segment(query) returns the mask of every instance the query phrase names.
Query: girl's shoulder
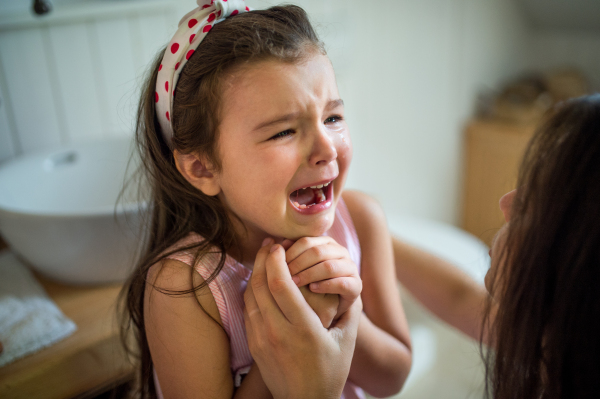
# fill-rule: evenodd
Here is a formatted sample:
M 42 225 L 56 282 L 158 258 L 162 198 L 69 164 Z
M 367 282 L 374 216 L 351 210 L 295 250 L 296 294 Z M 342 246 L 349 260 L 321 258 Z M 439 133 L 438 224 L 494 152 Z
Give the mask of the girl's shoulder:
M 200 255 L 199 250 L 201 245 L 206 239 L 196 232 L 191 232 L 186 236 L 167 249 L 163 254 L 168 254 L 164 258 L 168 260 L 175 260 L 194 268 L 202 275 L 214 272 L 216 268 L 220 266 L 222 261 L 224 261 L 224 267 L 231 268 L 237 271 L 243 271 L 243 266 L 226 254 L 223 254 L 220 249 L 212 245 L 202 249 Z
M 372 229 L 387 225 L 385 214 L 382 207 L 379 202 L 367 194 L 356 190 L 345 190 L 342 194 L 342 198 L 349 214 L 358 232 Z

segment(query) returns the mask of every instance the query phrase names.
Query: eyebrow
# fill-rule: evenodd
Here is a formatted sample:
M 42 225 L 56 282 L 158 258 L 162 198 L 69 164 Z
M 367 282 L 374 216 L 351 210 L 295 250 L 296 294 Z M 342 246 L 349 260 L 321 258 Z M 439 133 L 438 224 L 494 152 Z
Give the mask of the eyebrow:
M 256 126 L 253 130 L 254 131 L 260 130 L 270 126 L 275 125 L 281 123 L 290 121 L 296 118 L 299 113 L 295 112 L 291 113 L 276 117 L 277 118 L 262 123 Z M 324 109 L 327 111 L 331 110 L 343 105 L 344 103 L 342 99 L 335 99 L 337 100 L 332 100 L 327 103 Z

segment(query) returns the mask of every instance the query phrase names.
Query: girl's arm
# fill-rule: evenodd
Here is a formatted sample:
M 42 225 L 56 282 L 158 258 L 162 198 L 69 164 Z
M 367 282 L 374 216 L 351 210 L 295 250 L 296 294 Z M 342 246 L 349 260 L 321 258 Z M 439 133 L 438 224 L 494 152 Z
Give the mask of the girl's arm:
M 380 397 L 389 396 L 401 390 L 410 370 L 412 358 L 409 331 L 398 291 L 394 266 L 393 250 L 385 216 L 379 204 L 367 195 L 357 192 L 345 191 L 343 197 L 352 217 L 361 246 L 362 255 L 361 262 L 361 275 L 363 287 L 361 296 L 364 312 L 360 320 L 355 351 L 349 376 L 350 380 L 372 395 Z
M 469 336 L 477 340 L 483 338 L 483 342 L 487 343 L 488 339 L 487 334 L 482 337 L 482 318 L 488 294 L 485 288 L 477 283 L 461 270 L 448 262 L 420 249 L 407 244 L 396 238 L 393 238 L 393 244 L 396 272 L 398 278 L 403 285 L 418 300 L 433 313 L 447 323 Z M 492 308 L 490 320 L 492 323 L 495 312 Z
M 254 366 L 235 392 L 229 361 L 229 342 L 226 334 L 222 327 L 217 306 L 208 286 L 192 294 L 176 295 L 163 294 L 152 287 L 151 283 L 165 290 L 179 291 L 186 290 L 203 282 L 202 277 L 196 272 L 191 273 L 189 265 L 168 259 L 151 268 L 147 278 L 150 283 L 146 287 L 144 308 L 145 328 L 154 366 L 165 398 L 263 398 L 272 398 L 263 381 L 258 368 Z

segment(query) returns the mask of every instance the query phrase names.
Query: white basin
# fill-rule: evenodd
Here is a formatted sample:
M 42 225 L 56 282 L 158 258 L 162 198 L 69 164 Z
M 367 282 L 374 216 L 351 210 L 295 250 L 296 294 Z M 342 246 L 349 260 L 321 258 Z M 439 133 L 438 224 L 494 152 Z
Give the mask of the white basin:
M 445 324 L 427 310 L 401 286 L 401 295 L 411 333 L 413 349 L 413 366 L 401 393 L 389 399 L 401 399 L 442 398 L 447 399 L 480 398 L 484 397 L 484 366 L 480 358 L 479 344 Z M 413 217 L 388 214 L 388 221 L 391 233 L 404 240 L 451 262 L 482 284 L 490 263 L 487 246 L 475 237 L 466 232 L 448 224 Z
M 130 176 L 138 164 L 134 161 L 128 166 L 131 153 L 131 139 L 112 139 L 101 141 L 70 145 L 17 158 L 0 165 L 0 232 L 13 251 L 25 260 L 33 268 L 45 276 L 68 283 L 89 284 L 113 282 L 125 279 L 132 267 L 137 246 L 140 241 L 140 210 L 145 206 L 130 189 L 116 205 L 128 171 Z

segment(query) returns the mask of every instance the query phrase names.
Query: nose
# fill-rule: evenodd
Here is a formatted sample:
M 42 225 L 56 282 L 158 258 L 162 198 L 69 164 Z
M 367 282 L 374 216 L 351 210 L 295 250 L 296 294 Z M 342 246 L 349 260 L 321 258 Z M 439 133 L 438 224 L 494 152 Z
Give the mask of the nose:
M 503 212 L 504 216 L 506 222 L 509 222 L 511 218 L 511 210 L 513 201 L 517 191 L 516 189 L 504 194 L 499 201 L 499 206 L 501 211 Z
M 326 166 L 337 158 L 337 150 L 332 136 L 321 126 L 314 129 L 312 145 L 309 161 L 311 165 L 320 166 Z

